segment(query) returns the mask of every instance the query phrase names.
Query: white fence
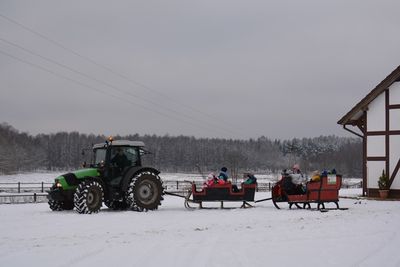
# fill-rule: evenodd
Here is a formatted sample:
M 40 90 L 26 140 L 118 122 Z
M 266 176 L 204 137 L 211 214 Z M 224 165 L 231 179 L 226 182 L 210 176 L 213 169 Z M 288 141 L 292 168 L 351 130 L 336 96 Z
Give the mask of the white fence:
M 46 191 L 48 191 L 52 185 L 52 183 L 40 182 L 4 182 L 0 184 L 0 204 L 32 203 L 39 202 L 47 202 L 47 195 Z M 166 180 L 162 182 L 165 190 L 173 193 L 186 194 L 191 187 L 191 182 L 184 180 Z M 274 184 L 275 183 L 261 178 L 257 185 L 256 192 L 269 192 Z M 362 188 L 362 181 L 350 182 L 343 181 L 342 188 Z M 197 187 L 202 187 L 202 180 L 195 181 Z

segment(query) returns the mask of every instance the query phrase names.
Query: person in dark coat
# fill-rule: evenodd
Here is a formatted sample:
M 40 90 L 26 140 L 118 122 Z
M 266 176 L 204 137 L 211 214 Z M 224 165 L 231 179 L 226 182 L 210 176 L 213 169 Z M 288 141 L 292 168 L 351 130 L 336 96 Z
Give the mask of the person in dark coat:
M 121 172 L 126 166 L 127 168 L 128 163 L 128 159 L 121 148 L 117 148 L 117 152 L 113 158 L 111 159 L 111 163 L 116 165 L 120 170 Z

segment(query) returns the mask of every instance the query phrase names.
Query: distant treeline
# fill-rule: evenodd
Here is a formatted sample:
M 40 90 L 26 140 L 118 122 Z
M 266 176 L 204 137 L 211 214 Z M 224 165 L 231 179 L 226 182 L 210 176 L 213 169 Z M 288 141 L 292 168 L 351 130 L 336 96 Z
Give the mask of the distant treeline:
M 226 166 L 233 175 L 246 171 L 261 173 L 276 172 L 290 167 L 295 163 L 299 163 L 304 172 L 334 168 L 345 176 L 361 177 L 362 149 L 361 139 L 331 136 L 286 140 L 272 140 L 264 136 L 257 139 L 239 140 L 212 138 L 199 138 L 184 136 L 163 136 L 134 134 L 127 136 L 115 136 L 114 140 L 121 139 L 145 141 L 147 150 L 153 153 L 145 156 L 144 164 L 157 168 L 163 172 L 196 172 L 200 170 L 206 174 L 212 171 L 218 171 L 222 166 Z M 68 170 L 79 168 L 82 162 L 88 160 L 88 153 L 82 154 L 82 149 L 89 148 L 94 144 L 104 142 L 106 137 L 101 135 L 83 134 L 76 132 L 61 132 L 53 134 L 41 134 L 34 136 L 20 132 L 4 122 L 0 127 L 0 173 L 5 174 L 19 172 L 41 170 Z

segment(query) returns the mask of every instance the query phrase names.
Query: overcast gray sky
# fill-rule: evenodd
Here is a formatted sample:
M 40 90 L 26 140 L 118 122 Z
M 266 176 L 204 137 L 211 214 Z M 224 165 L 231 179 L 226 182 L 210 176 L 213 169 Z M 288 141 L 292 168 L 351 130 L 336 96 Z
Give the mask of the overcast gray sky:
M 1 0 L 0 5 L 0 122 L 7 122 L 18 129 L 32 134 L 62 131 L 77 131 L 85 133 L 124 134 L 192 135 L 197 137 L 256 138 L 263 135 L 274 138 L 312 137 L 322 135 L 349 135 L 336 122 L 394 69 L 400 64 L 400 1 L 339 0 L 265 1 L 204 0 L 200 1 L 107 1 Z

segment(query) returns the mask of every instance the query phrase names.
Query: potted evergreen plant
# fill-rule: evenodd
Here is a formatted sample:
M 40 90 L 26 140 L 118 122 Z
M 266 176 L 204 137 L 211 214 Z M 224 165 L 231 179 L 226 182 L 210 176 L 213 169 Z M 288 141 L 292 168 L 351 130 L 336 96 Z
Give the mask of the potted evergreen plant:
M 389 177 L 386 175 L 384 170 L 383 169 L 382 174 L 379 178 L 378 183 L 379 190 L 379 194 L 382 199 L 386 199 L 388 197 L 389 191 Z

